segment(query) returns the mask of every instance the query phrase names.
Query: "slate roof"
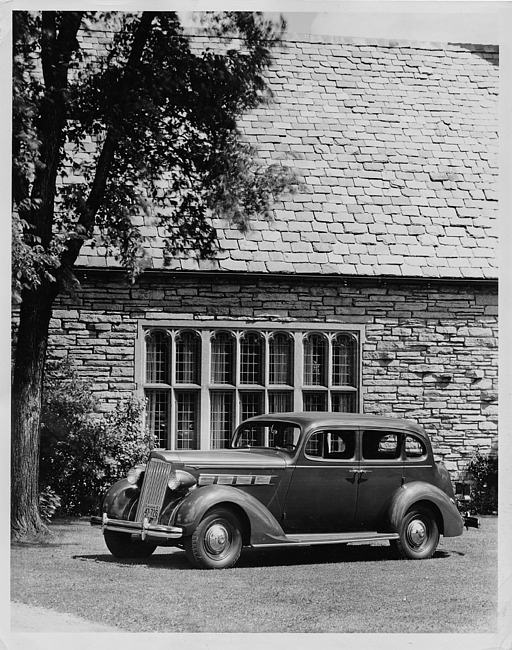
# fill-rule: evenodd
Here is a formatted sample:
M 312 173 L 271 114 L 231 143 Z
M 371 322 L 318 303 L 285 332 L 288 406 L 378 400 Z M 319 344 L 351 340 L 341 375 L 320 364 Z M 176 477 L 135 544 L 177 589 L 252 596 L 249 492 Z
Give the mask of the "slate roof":
M 274 101 L 244 117 L 239 127 L 267 162 L 275 161 L 294 166 L 303 184 L 301 190 L 275 204 L 272 221 L 253 220 L 249 233 L 244 235 L 221 219 L 214 220 L 222 250 L 214 261 L 178 259 L 164 265 L 163 246 L 157 226 L 146 224 L 149 269 L 208 270 L 245 272 L 483 279 L 496 277 L 498 141 L 498 48 L 493 46 L 409 43 L 314 36 L 287 36 L 268 75 Z M 86 249 L 78 263 L 98 267 L 118 265 L 100 249 Z

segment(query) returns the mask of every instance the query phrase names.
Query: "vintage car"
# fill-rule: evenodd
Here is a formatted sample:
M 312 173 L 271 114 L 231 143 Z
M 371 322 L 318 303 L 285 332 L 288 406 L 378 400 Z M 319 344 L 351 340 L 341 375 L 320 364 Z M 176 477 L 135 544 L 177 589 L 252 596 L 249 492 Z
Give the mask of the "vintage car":
M 235 430 L 229 449 L 172 451 L 157 448 L 151 452 L 148 463 L 131 469 L 126 478 L 113 485 L 102 499 L 101 515 L 91 518 L 92 525 L 101 525 L 108 550 L 118 558 L 149 556 L 158 545 L 182 547 L 194 568 L 226 568 L 235 564 L 244 545 L 256 548 L 359 542 L 388 540 L 400 556 L 413 559 L 431 558 L 441 537 L 461 536 L 464 525 L 477 525 L 470 518 L 465 522 L 457 507 L 449 475 L 442 463 L 435 462 L 429 438 L 420 426 L 405 420 L 385 417 L 315 412 L 295 412 L 263 415 L 247 419 Z

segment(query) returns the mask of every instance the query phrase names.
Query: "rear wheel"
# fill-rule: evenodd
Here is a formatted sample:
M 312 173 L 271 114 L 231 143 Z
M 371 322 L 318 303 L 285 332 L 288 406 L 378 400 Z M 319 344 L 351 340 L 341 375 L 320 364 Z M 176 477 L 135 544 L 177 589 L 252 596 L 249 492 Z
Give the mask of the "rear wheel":
M 104 530 L 104 536 L 106 545 L 112 555 L 118 558 L 141 558 L 150 556 L 155 550 L 158 545 L 143 541 L 132 541 L 131 534 L 116 531 Z
M 212 569 L 221 569 L 233 566 L 239 558 L 243 544 L 240 521 L 230 509 L 218 507 L 208 511 L 192 534 L 184 540 L 184 547 L 189 561 L 195 568 Z
M 415 506 L 406 513 L 400 525 L 398 540 L 393 540 L 392 545 L 398 552 L 400 556 L 409 559 L 426 559 L 432 557 L 437 547 L 439 540 L 439 531 L 437 523 L 434 516 L 430 510 L 423 506 Z

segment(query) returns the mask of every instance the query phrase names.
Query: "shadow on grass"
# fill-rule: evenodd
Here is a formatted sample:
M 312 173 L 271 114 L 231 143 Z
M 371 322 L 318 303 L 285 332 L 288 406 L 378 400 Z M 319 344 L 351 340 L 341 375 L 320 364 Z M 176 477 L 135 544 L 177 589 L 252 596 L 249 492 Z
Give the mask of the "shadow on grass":
M 340 545 L 327 547 L 308 547 L 294 548 L 286 547 L 262 550 L 254 549 L 244 549 L 235 567 L 236 569 L 285 566 L 295 566 L 320 564 L 368 562 L 401 562 L 400 558 L 396 557 L 392 548 L 388 546 L 361 546 Z M 107 554 L 79 555 L 73 555 L 73 559 L 98 563 L 115 564 L 126 566 L 135 565 L 158 569 L 165 568 L 169 570 L 193 570 L 183 551 L 174 549 L 172 553 L 163 553 L 145 558 L 126 559 L 122 560 Z M 465 555 L 458 552 L 436 551 L 432 559 L 439 560 L 451 557 L 452 553 L 459 555 Z
M 50 524 L 45 532 L 36 535 L 32 535 L 21 539 L 11 539 L 11 546 L 13 549 L 18 548 L 40 548 L 61 547 L 79 545 L 81 542 L 77 540 L 67 541 L 63 541 L 65 536 L 74 528 L 78 535 L 82 532 L 84 523 L 83 520 L 70 518 L 70 519 L 62 519 L 55 523 Z

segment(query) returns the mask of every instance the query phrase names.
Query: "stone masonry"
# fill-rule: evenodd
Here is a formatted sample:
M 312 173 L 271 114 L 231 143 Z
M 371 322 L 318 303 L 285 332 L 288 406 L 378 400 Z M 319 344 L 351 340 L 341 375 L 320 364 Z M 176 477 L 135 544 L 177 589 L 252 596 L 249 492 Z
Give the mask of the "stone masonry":
M 495 449 L 497 432 L 497 293 L 492 284 L 477 285 L 394 281 L 384 282 L 323 278 L 321 284 L 314 278 L 225 275 L 146 275 L 135 286 L 128 286 L 120 273 L 91 272 L 81 279 L 82 287 L 77 297 L 64 296 L 52 319 L 51 356 L 72 358 L 82 377 L 89 379 L 104 410 L 112 409 L 118 400 L 140 390 L 140 377 L 135 376 L 134 363 L 137 346 L 137 324 L 140 319 L 162 320 L 166 324 L 178 319 L 199 323 L 207 318 L 280 322 L 326 322 L 365 325 L 362 359 L 363 408 L 366 413 L 395 415 L 411 419 L 423 425 L 432 437 L 436 454 L 455 472 L 463 469 L 469 457 L 477 450 L 486 453 Z

